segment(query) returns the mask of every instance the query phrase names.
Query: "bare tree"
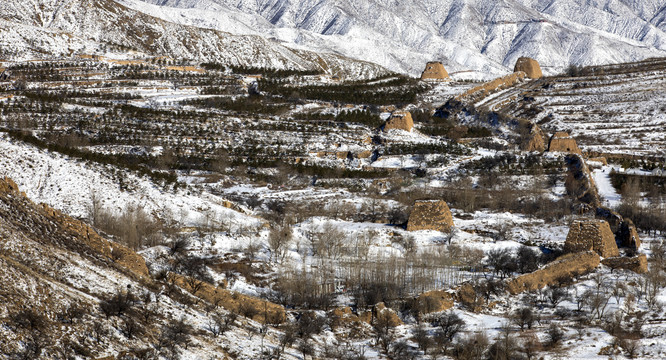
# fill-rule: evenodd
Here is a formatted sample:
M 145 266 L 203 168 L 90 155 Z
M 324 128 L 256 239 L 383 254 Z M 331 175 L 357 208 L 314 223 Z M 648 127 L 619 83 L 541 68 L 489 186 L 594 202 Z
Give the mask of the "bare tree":
M 279 225 L 272 228 L 269 234 L 268 241 L 268 245 L 270 252 L 270 260 L 282 262 L 286 254 L 293 239 L 293 232 L 291 227 L 287 225 Z

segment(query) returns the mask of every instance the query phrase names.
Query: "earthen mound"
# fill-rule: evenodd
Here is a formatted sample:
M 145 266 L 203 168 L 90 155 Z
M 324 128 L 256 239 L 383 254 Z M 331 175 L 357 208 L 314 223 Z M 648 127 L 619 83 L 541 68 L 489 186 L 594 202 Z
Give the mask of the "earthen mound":
M 526 73 L 527 77 L 534 79 L 538 79 L 544 76 L 543 75 L 539 63 L 535 60 L 531 58 L 526 57 L 522 57 L 517 60 L 514 68 L 514 72 L 522 72 Z
M 453 221 L 451 212 L 446 202 L 439 200 L 435 200 L 431 201 L 418 201 L 415 203 L 408 220 L 407 231 L 428 230 L 433 230 L 445 232 L 449 232 L 453 226 Z
M 557 285 L 569 281 L 575 277 L 591 272 L 600 264 L 600 258 L 595 252 L 589 251 L 563 255 L 543 268 L 531 273 L 519 276 L 511 280 L 507 284 L 507 288 L 510 293 L 514 295 L 526 291 L 534 291 L 547 286 Z
M 444 81 L 451 80 L 448 73 L 441 62 L 428 62 L 426 67 L 421 76 L 421 79 L 424 80 Z
M 398 129 L 408 131 L 410 133 L 414 125 L 411 113 L 404 111 L 406 112 L 394 112 L 391 116 L 386 122 L 384 126 L 384 131 L 387 131 L 391 129 Z
M 565 251 L 570 252 L 593 251 L 605 258 L 619 256 L 619 251 L 615 241 L 615 237 L 610 228 L 609 223 L 603 220 L 591 219 L 574 221 L 570 227 L 568 235 L 565 244 Z

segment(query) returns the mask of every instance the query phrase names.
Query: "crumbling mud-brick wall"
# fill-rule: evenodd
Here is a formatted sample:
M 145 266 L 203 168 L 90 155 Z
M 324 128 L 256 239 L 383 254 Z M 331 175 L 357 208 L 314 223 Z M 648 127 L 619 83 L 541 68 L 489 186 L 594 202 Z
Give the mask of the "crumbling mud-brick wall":
M 408 220 L 407 231 L 428 230 L 433 230 L 445 232 L 450 232 L 453 226 L 453 221 L 451 212 L 446 202 L 439 200 L 435 200 L 431 201 L 418 201 L 415 203 Z
M 648 269 L 648 265 L 647 258 L 645 254 L 639 254 L 641 255 L 630 257 L 614 257 L 601 260 L 603 264 L 613 269 L 624 269 L 632 271 L 636 273 L 641 274 L 647 273 Z
M 600 263 L 600 259 L 599 255 L 592 251 L 584 251 L 565 255 L 548 264 L 543 268 L 531 273 L 522 275 L 510 280 L 507 284 L 507 290 L 513 295 L 528 291 L 534 291 L 547 286 L 557 285 L 569 281 L 575 277 L 586 274 L 594 270 Z
M 454 98 L 457 101 L 469 100 L 471 102 L 477 101 L 493 93 L 510 87 L 525 79 L 526 75 L 524 72 L 515 72 L 515 73 L 496 79 L 473 88 Z
M 569 252 L 594 251 L 601 256 L 605 258 L 619 256 L 619 251 L 615 241 L 615 237 L 607 221 L 595 219 L 587 219 L 585 220 L 577 220 L 572 223 L 569 230 L 565 244 L 565 251 Z
M 543 77 L 542 71 L 538 62 L 531 58 L 526 57 L 522 57 L 517 60 L 514 68 L 514 72 L 524 72 L 529 78 L 534 79 L 538 79 Z
M 404 130 L 409 132 L 412 130 L 414 123 L 410 112 L 394 112 L 391 116 L 386 122 L 384 126 L 384 131 L 387 131 L 391 129 L 397 129 Z

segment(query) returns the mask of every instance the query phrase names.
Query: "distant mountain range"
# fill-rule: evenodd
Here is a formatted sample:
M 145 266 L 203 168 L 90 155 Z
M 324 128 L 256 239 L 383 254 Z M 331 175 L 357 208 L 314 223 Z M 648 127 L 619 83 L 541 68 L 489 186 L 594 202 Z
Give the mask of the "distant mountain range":
M 666 55 L 666 7 L 661 0 L 600 0 L 596 1 L 552 0 L 421 0 L 409 1 L 369 0 L 361 1 L 339 0 L 5 0 L 0 6 L 0 32 L 3 57 L 49 53 L 65 54 L 73 52 L 96 50 L 100 45 L 113 43 L 149 53 L 256 66 L 311 68 L 321 67 L 343 69 L 350 75 L 382 73 L 373 63 L 393 71 L 417 75 L 428 61 L 441 60 L 450 72 L 462 77 L 490 77 L 510 71 L 518 57 L 527 56 L 537 59 L 547 73 L 559 72 L 570 64 L 586 65 L 630 61 Z

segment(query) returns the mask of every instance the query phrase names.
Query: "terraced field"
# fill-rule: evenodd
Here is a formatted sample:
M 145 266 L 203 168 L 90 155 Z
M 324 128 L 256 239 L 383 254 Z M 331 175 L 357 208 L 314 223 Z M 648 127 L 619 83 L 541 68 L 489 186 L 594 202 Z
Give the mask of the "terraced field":
M 641 62 L 617 65 L 590 67 L 582 69 L 573 69 L 569 72 L 574 76 L 547 77 L 536 81 L 527 82 L 484 99 L 475 104 L 477 108 L 503 113 L 516 118 L 525 118 L 537 123 L 547 132 L 568 131 L 576 138 L 584 151 L 611 154 L 634 155 L 663 158 L 666 154 L 666 59 L 652 59 Z

